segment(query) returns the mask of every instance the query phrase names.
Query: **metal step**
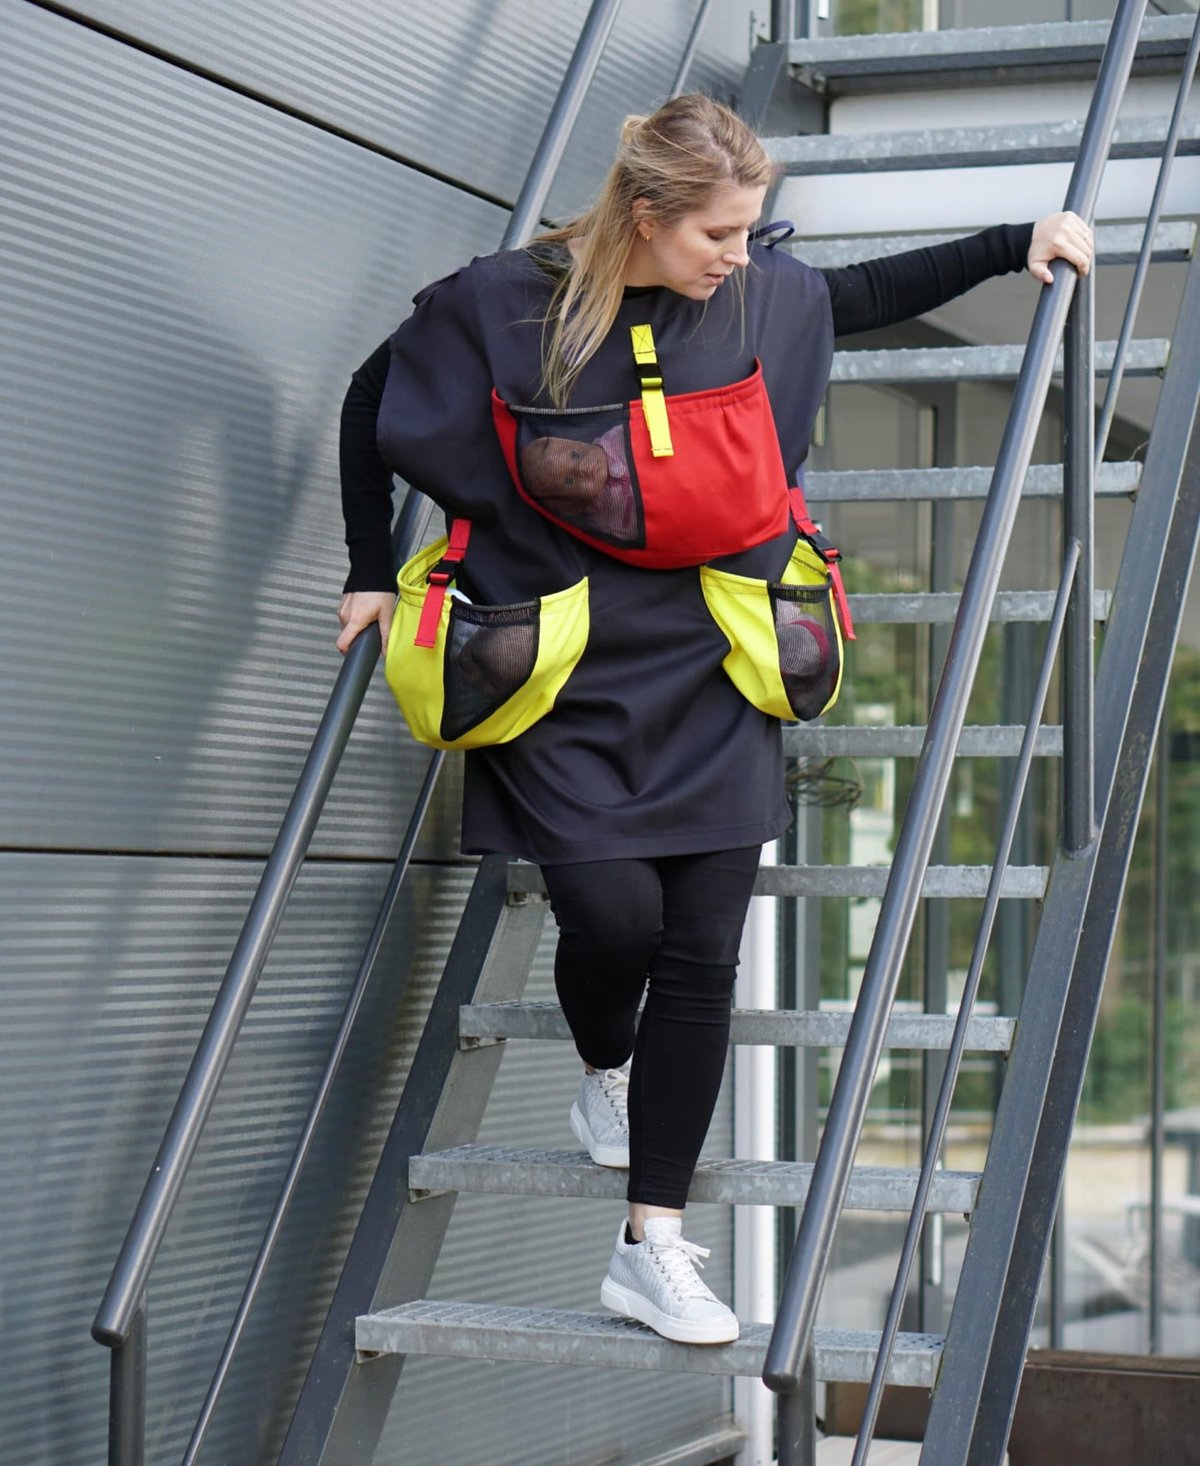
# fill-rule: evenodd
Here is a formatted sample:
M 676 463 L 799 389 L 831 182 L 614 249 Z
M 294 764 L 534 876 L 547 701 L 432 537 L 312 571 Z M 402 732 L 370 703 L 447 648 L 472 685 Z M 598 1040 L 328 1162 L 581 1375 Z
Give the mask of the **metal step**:
M 805 494 L 809 504 L 828 503 L 945 500 L 982 500 L 987 494 L 994 470 L 990 465 L 978 467 L 805 472 L 804 482 Z M 1134 497 L 1140 481 L 1142 466 L 1139 462 L 1102 463 L 1095 476 L 1095 497 Z M 1032 465 L 1023 484 L 1022 495 L 1025 499 L 1059 499 L 1063 492 L 1061 464 Z
M 669 1342 L 639 1323 L 607 1315 L 447 1301 L 421 1300 L 357 1318 L 356 1346 L 361 1355 L 412 1354 L 506 1361 L 752 1376 L 761 1375 L 771 1327 L 764 1324 L 742 1324 L 742 1336 L 731 1345 L 699 1346 Z M 881 1338 L 877 1333 L 816 1329 L 813 1338 L 815 1377 L 828 1381 L 868 1381 Z M 943 1342 L 938 1334 L 901 1334 L 897 1338 L 888 1378 L 894 1384 L 931 1388 L 935 1381 Z
M 818 268 L 833 268 L 948 242 L 963 237 L 964 232 L 914 235 L 862 236 L 816 239 L 794 236 L 776 246 L 794 254 L 806 263 Z M 1100 225 L 1095 229 L 1096 260 L 1099 265 L 1133 265 L 1139 257 L 1145 226 L 1136 225 Z M 1172 222 L 1157 225 L 1153 240 L 1151 258 L 1156 263 L 1187 262 L 1195 249 L 1197 226 L 1192 222 Z
M 845 1046 L 852 1015 L 848 1012 L 733 1009 L 730 1044 L 828 1048 Z M 460 1010 L 460 1043 L 467 1048 L 504 1038 L 563 1042 L 572 1036 L 560 1006 L 554 1002 L 512 1002 L 462 1006 Z M 887 1026 L 886 1045 L 890 1049 L 943 1050 L 949 1047 L 955 1019 L 952 1015 L 916 1013 L 893 1013 Z M 1011 1049 L 1016 1020 L 1005 1016 L 975 1016 L 969 1021 L 967 1047 L 973 1051 L 1005 1053 Z
M 924 726 L 856 726 L 823 724 L 791 726 L 783 728 L 783 747 L 786 755 L 820 758 L 842 757 L 863 758 L 919 757 L 926 733 Z M 1024 725 L 964 726 L 956 751 L 958 757 L 1017 757 L 1026 731 Z M 1034 752 L 1038 757 L 1062 757 L 1062 726 L 1044 725 L 1036 732 Z
M 753 891 L 757 895 L 837 897 L 871 897 L 883 895 L 890 870 L 889 866 L 761 866 Z M 984 898 L 992 868 L 984 866 L 929 866 L 923 888 L 924 898 L 956 899 Z M 1048 876 L 1047 868 L 1042 866 L 1009 866 L 1006 871 L 1001 886 L 1001 896 L 1010 899 L 1042 899 Z
M 788 61 L 798 79 L 819 90 L 839 94 L 864 88 L 867 83 L 921 85 L 952 84 L 968 73 L 974 81 L 1028 82 L 1045 80 L 1050 67 L 1056 76 L 1072 73 L 1092 79 L 1110 29 L 1110 20 L 1100 20 L 806 39 L 789 44 Z M 1140 64 L 1185 55 L 1194 19 L 1190 15 L 1151 17 L 1144 22 L 1136 54 Z
M 414 1199 L 449 1192 L 621 1200 L 626 1196 L 628 1172 L 595 1164 L 585 1152 L 527 1147 L 462 1145 L 452 1149 L 410 1157 L 409 1186 Z M 689 1202 L 735 1205 L 795 1206 L 802 1204 L 808 1193 L 813 1169 L 812 1163 L 700 1158 L 688 1195 Z M 918 1172 L 902 1168 L 857 1167 L 852 1173 L 845 1206 L 853 1210 L 910 1213 L 915 1201 Z M 969 1214 L 975 1209 L 980 1173 L 942 1170 L 935 1175 L 927 1211 Z
M 764 149 L 780 172 L 792 176 L 1003 166 L 1072 162 L 1079 149 L 1084 122 L 1072 120 L 1017 125 L 763 138 Z M 1159 158 L 1168 129 L 1167 117 L 1126 118 L 1117 123 L 1110 157 L 1115 160 Z M 1180 129 L 1178 156 L 1193 156 L 1200 152 L 1200 116 L 1185 116 Z
M 1018 378 L 1026 349 L 1023 344 L 841 351 L 834 354 L 830 380 L 834 383 L 893 384 L 925 382 L 1008 381 Z M 1125 377 L 1147 377 L 1160 375 L 1166 365 L 1171 343 L 1163 338 L 1130 341 L 1125 360 Z M 1110 341 L 1097 341 L 1095 359 L 1097 375 L 1110 373 L 1117 343 Z M 1062 352 L 1060 348 L 1055 361 L 1055 374 L 1062 374 Z
M 849 595 L 849 601 L 854 619 L 858 624 L 949 624 L 956 618 L 960 596 L 952 592 L 914 592 L 904 593 Z M 991 617 L 993 623 L 1030 622 L 1049 622 L 1056 593 L 1049 591 L 1002 591 L 997 593 Z M 1111 591 L 1096 590 L 1093 599 L 1093 615 L 1098 622 L 1106 621 L 1110 610 Z
M 869 897 L 883 895 L 889 872 L 889 866 L 776 866 L 759 867 L 753 894 L 764 896 Z M 922 891 L 926 898 L 983 898 L 992 868 L 984 866 L 929 866 Z M 1042 899 L 1048 872 L 1044 866 L 1009 866 L 1002 883 L 1001 896 L 1011 899 Z M 516 863 L 509 866 L 508 890 L 514 893 L 545 894 L 540 868 L 531 864 Z

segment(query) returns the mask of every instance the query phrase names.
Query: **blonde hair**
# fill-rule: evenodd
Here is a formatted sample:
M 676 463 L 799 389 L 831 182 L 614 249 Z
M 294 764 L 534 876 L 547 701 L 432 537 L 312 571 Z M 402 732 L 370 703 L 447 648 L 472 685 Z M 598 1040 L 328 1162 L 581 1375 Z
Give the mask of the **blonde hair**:
M 666 228 L 704 206 L 714 190 L 724 185 L 750 189 L 770 184 L 773 168 L 754 132 L 727 107 L 698 93 L 673 98 L 648 117 L 631 116 L 624 119 L 618 152 L 593 205 L 564 227 L 539 235 L 533 243 L 567 246 L 568 265 L 554 292 L 544 320 L 541 379 L 552 403 L 564 406 L 583 366 L 595 354 L 614 322 L 621 302 L 628 258 L 641 217 L 651 217 Z M 634 205 L 639 198 L 647 201 L 646 214 L 635 218 Z

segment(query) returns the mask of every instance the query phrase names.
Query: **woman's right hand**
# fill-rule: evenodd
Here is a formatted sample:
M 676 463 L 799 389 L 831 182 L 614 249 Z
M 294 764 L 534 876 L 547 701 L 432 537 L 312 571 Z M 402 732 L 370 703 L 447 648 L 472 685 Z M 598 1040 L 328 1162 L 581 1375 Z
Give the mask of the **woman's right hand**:
M 345 654 L 359 633 L 373 622 L 378 621 L 383 650 L 386 651 L 392 618 L 396 603 L 396 594 L 385 592 L 352 592 L 343 596 L 338 608 L 338 617 L 343 629 L 336 642 L 338 650 Z

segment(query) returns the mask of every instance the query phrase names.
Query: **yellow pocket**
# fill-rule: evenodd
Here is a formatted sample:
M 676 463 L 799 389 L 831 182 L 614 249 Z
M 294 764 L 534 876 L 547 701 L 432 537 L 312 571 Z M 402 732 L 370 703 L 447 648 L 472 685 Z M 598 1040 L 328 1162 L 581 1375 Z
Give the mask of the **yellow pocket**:
M 563 591 L 526 602 L 505 606 L 474 605 L 446 593 L 430 646 L 416 644 L 428 589 L 428 576 L 445 554 L 448 542 L 443 538 L 405 563 L 398 575 L 399 597 L 387 647 L 386 677 L 415 740 L 439 748 L 471 748 L 506 742 L 518 736 L 549 711 L 585 649 L 589 626 L 587 578 Z
M 723 664 L 728 675 L 745 697 L 761 711 L 788 721 L 810 720 L 829 710 L 839 694 L 842 671 L 842 635 L 834 605 L 831 577 L 824 561 L 804 539 L 799 539 L 780 583 L 747 577 L 705 566 L 700 567 L 701 582 L 708 609 L 731 645 Z

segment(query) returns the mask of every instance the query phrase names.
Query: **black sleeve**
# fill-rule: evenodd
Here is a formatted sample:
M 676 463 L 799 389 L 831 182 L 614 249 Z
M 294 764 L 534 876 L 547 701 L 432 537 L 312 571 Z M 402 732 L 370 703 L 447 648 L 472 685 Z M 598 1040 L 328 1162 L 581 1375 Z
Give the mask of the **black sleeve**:
M 999 225 L 959 240 L 837 268 L 822 269 L 831 297 L 835 335 L 844 335 L 887 326 L 919 315 L 949 301 L 990 277 L 1024 269 L 1034 227 L 1032 223 L 1021 225 Z
M 391 559 L 392 473 L 383 462 L 376 443 L 376 423 L 389 368 L 390 350 L 387 340 L 354 372 L 341 411 L 339 458 L 342 504 L 351 569 L 344 587 L 345 591 L 395 591 L 395 576 Z

